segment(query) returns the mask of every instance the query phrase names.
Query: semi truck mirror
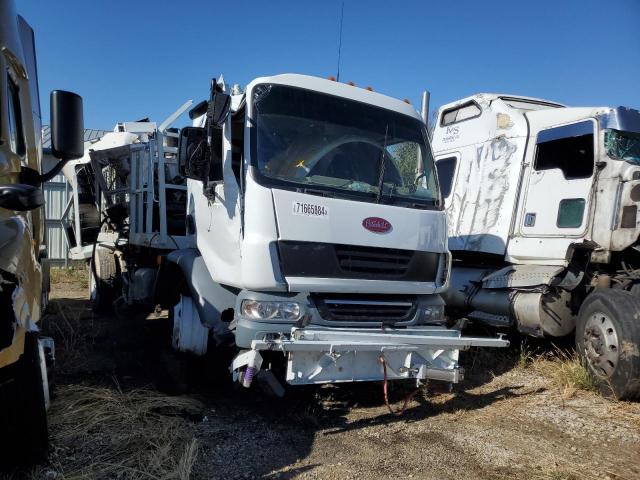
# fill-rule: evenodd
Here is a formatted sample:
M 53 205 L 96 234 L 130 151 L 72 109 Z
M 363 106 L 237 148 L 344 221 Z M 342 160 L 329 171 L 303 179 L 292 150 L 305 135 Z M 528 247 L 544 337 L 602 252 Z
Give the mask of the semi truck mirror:
M 42 189 L 33 185 L 21 184 L 10 184 L 6 185 L 0 185 L 0 207 L 8 210 L 17 211 L 27 211 L 36 209 L 44 205 L 44 197 Z
M 84 155 L 84 139 L 83 106 L 82 97 L 74 93 L 60 90 L 53 90 L 50 96 L 50 114 L 52 155 L 60 160 L 50 171 L 37 177 L 38 181 L 42 183 L 50 180 L 59 173 L 67 161 L 80 158 Z
M 60 90 L 55 90 L 51 92 L 50 100 L 51 122 L 51 136 L 52 152 L 55 157 L 64 160 L 70 160 L 80 158 L 84 155 L 84 136 L 83 113 L 83 104 L 82 97 L 74 93 Z
M 209 106 L 210 111 L 208 115 L 210 123 L 217 127 L 221 127 L 225 122 L 229 115 L 231 103 L 231 96 L 223 92 L 215 92 Z
M 206 118 L 206 125 L 210 130 L 213 128 L 220 128 L 225 122 L 230 112 L 231 102 L 231 96 L 224 91 L 224 83 L 223 81 L 219 83 L 216 79 L 212 79 L 210 87 L 210 97 L 207 105 Z M 208 135 L 212 135 L 210 131 Z
M 208 180 L 210 167 L 209 149 L 207 145 L 206 130 L 201 127 L 183 127 L 180 133 L 178 141 L 178 158 L 180 173 L 188 178 L 205 182 L 205 184 Z

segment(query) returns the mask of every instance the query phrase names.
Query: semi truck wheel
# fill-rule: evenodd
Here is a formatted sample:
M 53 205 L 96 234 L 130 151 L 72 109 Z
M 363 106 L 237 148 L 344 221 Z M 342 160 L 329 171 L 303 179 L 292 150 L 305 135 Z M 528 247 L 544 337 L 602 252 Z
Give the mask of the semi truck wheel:
M 41 315 L 44 316 L 44 314 L 48 312 L 49 305 L 50 283 L 50 266 L 47 259 L 43 259 L 41 264 L 43 277 L 42 278 L 41 306 Z
M 24 352 L 16 364 L 4 368 L 11 369 L 9 378 L 3 378 L 4 382 L 0 391 L 0 434 L 4 440 L 9 440 L 0 451 L 0 465 L 7 467 L 30 463 L 38 463 L 46 460 L 48 444 L 48 430 L 46 414 L 46 396 L 48 395 L 46 379 L 43 375 L 43 350 L 39 347 L 38 338 L 33 334 L 26 334 Z
M 166 323 L 158 320 L 151 322 L 148 328 L 150 341 L 153 353 L 150 357 L 154 359 L 152 369 L 154 382 L 157 389 L 163 392 L 173 395 L 183 394 L 188 390 L 189 382 L 189 361 L 188 354 L 175 351 L 173 347 L 173 342 L 175 315 L 175 310 L 182 302 L 183 295 L 180 295 L 180 300 L 176 306 L 169 308 L 168 322 Z
M 602 393 L 606 395 L 613 395 L 619 399 L 632 399 L 640 396 L 640 299 L 627 291 L 608 289 L 599 289 L 587 296 L 580 309 L 576 329 L 576 347 L 579 354 L 594 376 Z
M 113 307 L 113 303 L 117 296 L 117 282 L 118 274 L 115 256 L 106 248 L 97 247 L 93 258 L 89 266 L 90 269 L 89 274 L 89 296 L 92 309 L 96 312 L 107 312 L 111 311 Z

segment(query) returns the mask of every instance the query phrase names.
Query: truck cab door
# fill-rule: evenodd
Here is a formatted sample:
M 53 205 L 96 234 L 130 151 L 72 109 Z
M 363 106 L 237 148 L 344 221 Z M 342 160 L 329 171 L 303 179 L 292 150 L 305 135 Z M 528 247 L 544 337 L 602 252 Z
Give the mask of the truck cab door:
M 519 221 L 519 232 L 524 237 L 581 237 L 586 233 L 594 183 L 596 144 L 596 122 L 590 119 L 574 123 L 540 130 L 537 134 L 527 169 L 528 183 Z
M 233 169 L 232 144 L 232 123 L 230 115 L 220 132 L 222 136 L 221 143 L 222 174 L 223 180 L 215 183 L 213 195 L 208 198 L 204 195 L 202 182 L 192 182 L 191 188 L 193 193 L 187 210 L 195 214 L 196 232 L 196 242 L 213 279 L 219 283 L 236 286 L 240 284 L 240 271 L 241 201 L 242 191 Z

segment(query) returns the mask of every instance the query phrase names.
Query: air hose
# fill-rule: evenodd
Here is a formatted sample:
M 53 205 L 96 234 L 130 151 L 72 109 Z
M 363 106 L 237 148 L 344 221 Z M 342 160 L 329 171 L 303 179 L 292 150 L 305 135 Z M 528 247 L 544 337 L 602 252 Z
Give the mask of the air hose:
M 379 360 L 382 365 L 383 369 L 383 393 L 385 404 L 391 414 L 398 416 L 404 414 L 409 403 L 413 398 L 419 391 L 419 389 L 416 389 L 405 397 L 402 408 L 399 410 L 393 410 L 390 404 L 388 394 L 388 385 L 387 368 L 386 361 L 384 355 L 380 355 Z

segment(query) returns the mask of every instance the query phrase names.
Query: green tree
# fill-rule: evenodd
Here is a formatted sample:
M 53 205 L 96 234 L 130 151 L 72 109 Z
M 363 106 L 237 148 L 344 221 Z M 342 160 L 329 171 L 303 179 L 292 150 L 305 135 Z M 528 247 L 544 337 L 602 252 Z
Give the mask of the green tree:
M 400 173 L 402 180 L 404 186 L 412 185 L 415 179 L 418 155 L 418 144 L 414 142 L 403 142 L 391 146 L 387 148 L 391 158 Z

